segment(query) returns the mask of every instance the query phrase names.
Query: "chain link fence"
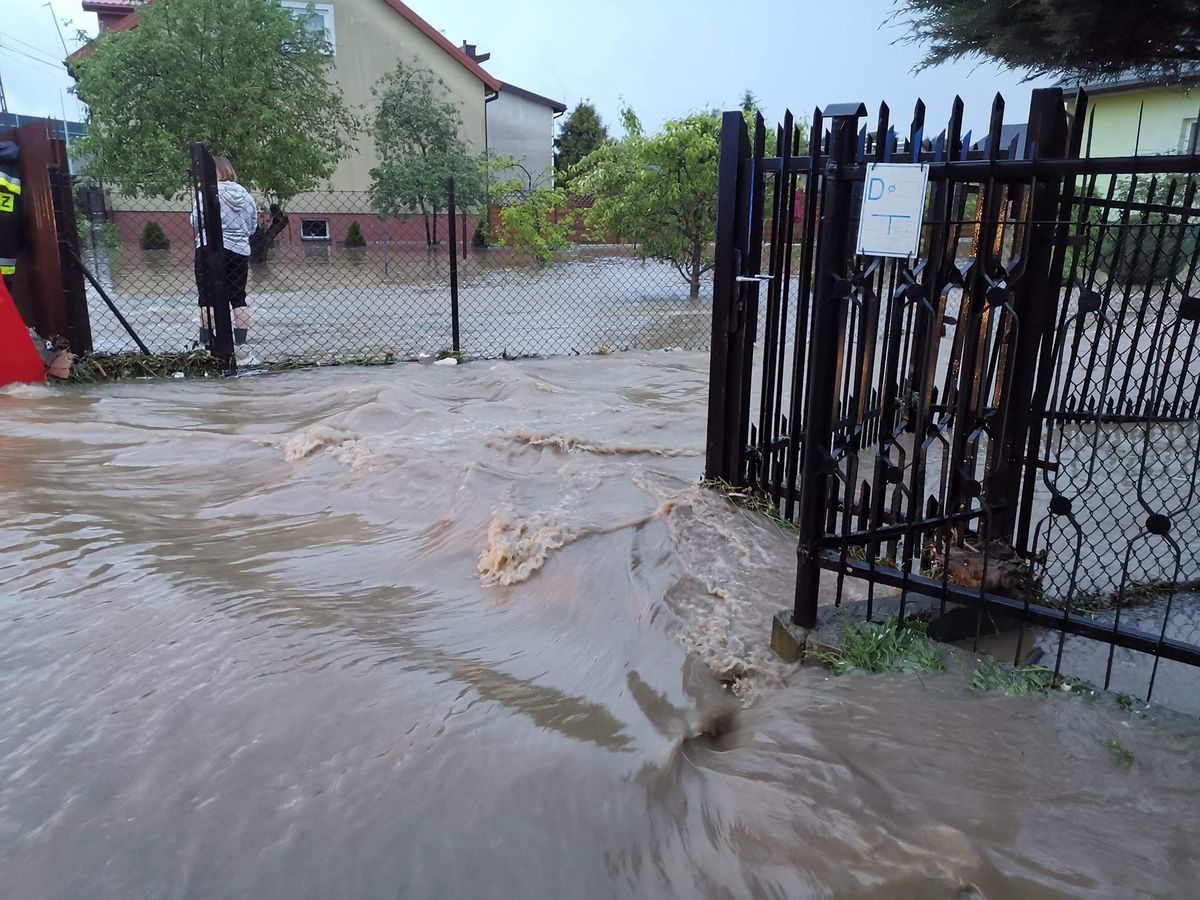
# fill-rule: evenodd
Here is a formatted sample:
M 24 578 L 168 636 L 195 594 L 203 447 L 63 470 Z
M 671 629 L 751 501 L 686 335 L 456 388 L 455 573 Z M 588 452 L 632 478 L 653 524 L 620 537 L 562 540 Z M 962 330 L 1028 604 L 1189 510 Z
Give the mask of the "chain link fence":
M 1109 178 L 1098 176 L 1077 180 L 1069 247 L 1064 260 L 1064 288 L 1050 401 L 1055 427 L 1044 435 L 1042 457 L 1052 462 L 1037 479 L 1039 546 L 1048 550 L 1043 586 L 1054 595 L 1066 596 L 1073 591 L 1077 604 L 1110 603 L 1115 595 L 1139 599 L 1165 584 L 1200 585 L 1200 557 L 1191 550 L 1200 538 L 1200 344 L 1200 212 L 1196 202 L 1200 179 L 1185 173 Z M 1047 515 L 1052 496 L 1068 515 Z
M 456 266 L 460 351 L 476 358 L 598 353 L 627 349 L 707 349 L 711 326 L 711 287 L 706 274 L 699 298 L 690 298 L 688 283 L 671 264 L 639 258 L 636 246 L 582 243 L 577 229 L 566 247 L 545 263 L 511 246 L 489 246 L 479 215 L 448 216 L 444 207 L 427 215 L 383 217 L 373 211 L 368 192 L 323 192 L 292 197 L 284 214 L 261 210 L 261 229 L 275 231 L 252 255 L 247 295 L 252 323 L 242 365 L 297 365 L 409 359 L 450 349 L 454 332 L 451 267 Z M 105 294 L 152 353 L 178 352 L 197 346 L 199 321 L 194 266 L 194 236 L 187 203 L 144 203 L 80 190 L 78 216 L 83 262 L 97 282 L 87 286 L 95 352 L 108 353 L 138 350 L 136 342 L 103 299 Z M 454 220 L 455 257 L 452 261 L 449 229 Z

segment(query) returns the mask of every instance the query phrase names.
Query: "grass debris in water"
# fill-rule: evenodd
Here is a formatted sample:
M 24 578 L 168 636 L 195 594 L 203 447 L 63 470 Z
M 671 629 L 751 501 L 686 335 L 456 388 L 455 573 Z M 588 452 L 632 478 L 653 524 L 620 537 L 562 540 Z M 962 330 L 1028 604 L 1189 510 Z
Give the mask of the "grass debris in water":
M 1006 695 L 1022 695 L 1034 693 L 1047 694 L 1055 685 L 1055 677 L 1053 671 L 1045 667 L 1033 665 L 1015 667 L 990 657 L 983 657 L 968 678 L 968 686 L 973 690 L 984 692 L 994 692 Z
M 1103 742 L 1104 746 L 1112 758 L 1117 762 L 1127 766 L 1132 765 L 1135 760 L 1133 752 L 1118 740 L 1110 739 Z
M 849 624 L 843 629 L 840 649 L 817 652 L 817 657 L 839 675 L 858 670 L 876 673 L 893 672 L 945 671 L 945 663 L 942 650 L 938 644 L 927 636 L 925 623 L 910 619 L 902 621 L 894 613 L 882 622 L 865 622 Z
M 789 531 L 794 531 L 797 527 L 795 523 L 783 517 L 780 511 L 771 498 L 751 487 L 737 487 L 721 479 L 701 478 L 700 487 L 722 494 L 731 505 L 763 515 L 772 521 L 776 526 Z
M 86 354 L 77 358 L 71 368 L 70 381 L 74 383 L 90 383 L 145 378 L 168 378 L 180 374 L 186 377 L 212 377 L 220 374 L 219 362 L 206 350 L 198 349 L 185 352 L 148 355 L 137 353 L 99 354 Z
M 968 678 L 968 687 L 975 691 L 999 693 L 1010 696 L 1034 694 L 1046 695 L 1052 690 L 1056 689 L 1094 699 L 1096 692 L 1092 685 L 1080 679 L 1054 674 L 1053 670 L 1039 665 L 1014 666 L 986 656 L 980 659 Z

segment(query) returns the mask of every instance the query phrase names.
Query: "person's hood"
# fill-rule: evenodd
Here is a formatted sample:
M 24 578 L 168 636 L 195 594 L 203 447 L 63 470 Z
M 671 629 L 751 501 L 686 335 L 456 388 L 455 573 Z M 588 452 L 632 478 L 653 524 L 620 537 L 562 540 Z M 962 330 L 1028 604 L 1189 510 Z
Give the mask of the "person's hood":
M 236 182 L 218 182 L 218 191 L 221 203 L 233 211 L 242 212 L 250 210 L 255 205 L 252 196 L 246 189 Z
M 5 163 L 14 163 L 20 160 L 20 148 L 15 143 L 8 141 L 0 141 L 0 162 Z

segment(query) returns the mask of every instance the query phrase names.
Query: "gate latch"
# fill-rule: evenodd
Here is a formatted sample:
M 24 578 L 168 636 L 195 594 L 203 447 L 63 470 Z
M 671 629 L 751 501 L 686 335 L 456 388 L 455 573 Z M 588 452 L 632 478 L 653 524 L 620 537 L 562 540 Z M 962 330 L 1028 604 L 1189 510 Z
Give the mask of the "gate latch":
M 770 281 L 774 276 L 770 275 L 759 274 L 751 276 L 736 276 L 735 281 L 741 283 L 758 283 Z

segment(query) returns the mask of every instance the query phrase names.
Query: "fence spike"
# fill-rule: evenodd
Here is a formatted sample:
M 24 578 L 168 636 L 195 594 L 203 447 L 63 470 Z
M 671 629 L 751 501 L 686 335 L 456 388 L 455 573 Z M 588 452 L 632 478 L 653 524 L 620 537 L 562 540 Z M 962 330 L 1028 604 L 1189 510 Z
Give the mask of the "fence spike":
M 1078 158 L 1083 142 L 1083 137 L 1085 128 L 1084 124 L 1089 108 L 1089 97 L 1086 91 L 1080 88 L 1077 93 L 1073 112 L 1071 117 L 1068 144 L 1070 158 Z
M 890 107 L 885 103 L 881 103 L 877 120 L 875 135 L 875 161 L 886 161 L 887 146 L 886 137 L 890 119 Z
M 1140 138 L 1142 130 L 1145 104 L 1143 100 L 1139 105 L 1139 112 L 1135 139 L 1134 156 L 1135 158 L 1139 156 L 1140 146 Z
M 919 98 L 915 101 L 913 116 L 910 127 L 909 135 L 910 145 L 915 148 L 918 153 L 923 141 L 923 137 L 925 125 L 926 107 L 923 101 Z M 915 156 L 913 162 L 920 161 Z
M 989 144 L 987 148 L 987 155 L 989 160 L 995 160 L 997 157 L 1003 130 L 1003 126 L 1005 107 L 1005 102 L 1001 93 L 997 92 L 993 100 L 989 125 Z
M 960 96 L 956 96 L 952 104 L 951 115 L 947 126 L 946 135 L 945 158 L 952 161 L 955 157 L 961 144 L 962 124 L 964 113 L 964 104 Z
M 814 162 L 821 153 L 821 136 L 823 133 L 823 117 L 821 107 L 816 107 L 812 116 L 810 129 L 809 150 L 810 156 L 814 157 Z

